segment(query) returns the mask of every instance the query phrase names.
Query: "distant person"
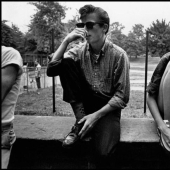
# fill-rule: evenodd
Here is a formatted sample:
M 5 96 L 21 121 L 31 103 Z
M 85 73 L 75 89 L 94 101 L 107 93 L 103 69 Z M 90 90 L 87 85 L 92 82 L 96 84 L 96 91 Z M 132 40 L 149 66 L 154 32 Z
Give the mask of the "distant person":
M 20 87 L 21 79 L 23 62 L 20 53 L 16 50 L 14 48 L 10 47 L 1 46 L 2 53 L 1 54 L 1 168 L 3 169 L 7 169 L 9 162 L 11 150 L 14 143 L 16 139 L 16 136 L 13 127 L 14 113 L 16 104 L 20 90 Z
M 29 78 L 28 74 L 27 70 L 28 72 L 27 68 L 28 70 L 28 64 L 29 63 L 25 62 L 23 64 L 23 76 L 22 74 L 23 82 L 23 89 L 26 90 L 27 90 L 28 86 L 28 82 L 29 82 L 28 78 Z
M 160 142 L 162 146 L 167 152 L 169 155 L 170 157 L 170 52 L 168 52 L 161 58 L 159 63 L 156 68 L 151 78 L 151 80 L 147 88 L 148 95 L 147 99 L 147 103 L 150 111 L 156 123 L 158 130 L 158 134 L 160 137 Z
M 92 139 L 92 151 L 94 155 L 92 162 L 97 168 L 101 167 L 104 168 L 109 167 L 109 165 L 113 160 L 109 161 L 109 157 L 114 153 L 120 138 L 120 126 L 121 110 L 125 108 L 129 100 L 130 89 L 129 72 L 129 63 L 127 55 L 125 51 L 107 39 L 107 33 L 109 29 L 110 20 L 108 14 L 102 8 L 91 5 L 86 5 L 79 10 L 81 23 L 77 23 L 75 29 L 65 37 L 58 49 L 54 53 L 52 58 L 47 67 L 47 76 L 60 76 L 61 84 L 63 88 L 63 101 L 70 103 L 71 106 L 75 115 L 76 121 L 71 130 L 65 138 L 63 142 L 63 147 L 67 148 L 71 148 L 77 144 L 80 140 L 90 136 Z M 68 45 L 72 42 L 78 39 L 82 40 L 82 38 L 86 40 L 84 42 L 77 44 L 66 52 Z
M 35 76 L 37 87 L 37 93 L 40 94 L 41 84 L 41 79 L 40 81 L 41 75 L 41 65 L 37 62 L 39 61 L 35 60 L 35 66 L 36 64 L 35 72 Z

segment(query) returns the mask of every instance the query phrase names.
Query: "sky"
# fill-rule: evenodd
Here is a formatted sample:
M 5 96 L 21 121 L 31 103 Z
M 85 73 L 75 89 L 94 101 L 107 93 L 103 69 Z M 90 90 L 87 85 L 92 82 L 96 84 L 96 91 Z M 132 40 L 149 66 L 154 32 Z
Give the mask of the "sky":
M 156 22 L 157 18 L 160 21 L 165 20 L 167 24 L 168 23 L 170 22 L 170 1 L 115 1 L 58 1 L 61 5 L 66 6 L 72 8 L 67 11 L 66 12 L 66 17 L 63 21 L 63 22 L 67 22 L 68 20 L 73 18 L 77 12 L 78 9 L 83 6 L 87 4 L 92 4 L 92 5 L 100 7 L 107 11 L 110 18 L 110 23 L 117 22 L 121 24 L 126 27 L 122 30 L 123 33 L 127 35 L 132 29 L 132 27 L 136 24 L 141 24 L 144 26 L 144 30 L 148 28 L 152 25 L 152 22 Z M 28 25 L 30 24 L 31 16 L 36 13 L 36 7 L 27 3 L 30 1 L 1 1 L 1 20 L 8 20 L 9 22 L 5 24 L 11 25 L 11 23 L 12 23 L 19 27 L 20 30 L 24 33 L 28 31 Z

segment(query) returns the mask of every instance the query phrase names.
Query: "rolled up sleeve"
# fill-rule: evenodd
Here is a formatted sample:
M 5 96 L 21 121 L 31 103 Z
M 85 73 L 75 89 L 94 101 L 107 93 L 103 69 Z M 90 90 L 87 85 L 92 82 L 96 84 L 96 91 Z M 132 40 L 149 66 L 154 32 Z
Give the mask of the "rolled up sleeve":
M 124 109 L 126 107 L 129 100 L 130 92 L 130 85 L 129 68 L 129 60 L 126 54 L 127 53 L 123 53 L 119 59 L 117 63 L 117 67 L 115 71 L 115 83 L 114 87 L 115 91 L 114 96 L 110 99 L 108 103 L 113 107 L 119 109 Z

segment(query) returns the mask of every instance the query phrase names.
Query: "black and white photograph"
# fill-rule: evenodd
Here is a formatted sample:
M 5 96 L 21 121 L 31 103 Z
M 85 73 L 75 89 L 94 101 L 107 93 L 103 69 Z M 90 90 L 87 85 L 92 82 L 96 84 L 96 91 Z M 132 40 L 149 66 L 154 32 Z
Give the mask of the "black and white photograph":
M 1 1 L 1 169 L 121 169 L 135 169 L 170 169 L 170 1 Z

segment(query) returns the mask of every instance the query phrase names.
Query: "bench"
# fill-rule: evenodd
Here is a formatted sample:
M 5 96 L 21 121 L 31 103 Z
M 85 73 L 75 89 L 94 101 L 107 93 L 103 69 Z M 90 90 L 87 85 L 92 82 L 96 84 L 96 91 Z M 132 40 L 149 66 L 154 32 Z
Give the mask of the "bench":
M 70 130 L 75 121 L 75 117 L 62 117 L 58 116 L 54 117 L 50 116 L 30 116 L 16 115 L 14 122 L 14 127 L 17 137 L 16 143 L 14 144 L 11 156 L 9 167 L 14 168 L 34 168 L 49 169 L 53 168 L 58 169 L 62 168 L 69 169 L 67 168 L 76 169 L 87 169 L 87 162 L 88 146 L 87 142 L 81 147 L 73 150 L 63 149 L 61 146 L 61 142 L 65 136 Z M 129 118 L 125 119 L 121 119 L 121 132 L 120 143 L 117 150 L 116 149 L 115 158 L 117 163 L 115 168 L 126 169 L 159 169 L 170 167 L 167 163 L 167 157 L 160 146 L 156 128 L 155 123 L 153 119 L 139 118 Z

